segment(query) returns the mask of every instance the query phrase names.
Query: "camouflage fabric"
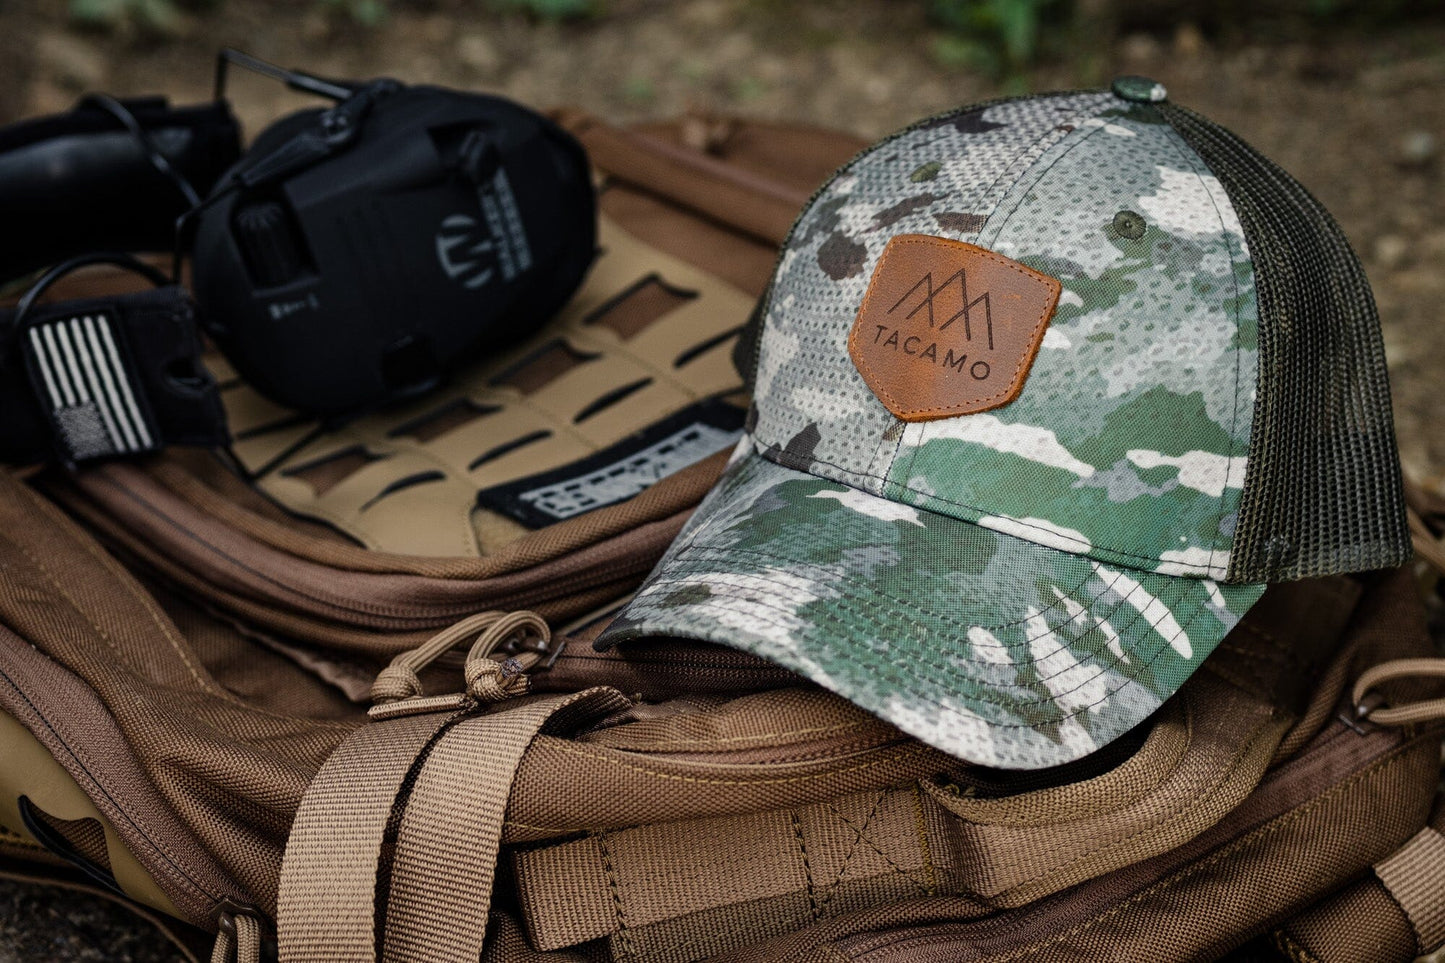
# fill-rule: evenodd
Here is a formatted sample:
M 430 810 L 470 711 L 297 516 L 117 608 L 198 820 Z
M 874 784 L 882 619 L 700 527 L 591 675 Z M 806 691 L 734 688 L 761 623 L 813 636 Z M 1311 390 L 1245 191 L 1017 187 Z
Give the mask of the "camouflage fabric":
M 1253 275 L 1239 222 L 1218 182 L 1153 109 L 1103 94 L 1017 101 L 909 132 L 885 144 L 837 178 L 803 215 L 784 256 L 766 313 L 756 387 L 756 439 L 775 461 L 899 501 L 1117 564 L 1226 579 L 1230 539 L 1245 478 L 1257 360 Z M 903 425 L 875 397 L 847 356 L 846 337 L 878 257 L 892 235 L 919 232 L 979 244 L 1061 280 L 1064 292 L 1020 398 L 1003 408 L 978 415 Z M 828 250 L 849 244 L 860 260 L 842 266 Z M 920 194 L 909 172 L 937 166 Z
M 794 226 L 765 306 L 748 447 L 602 643 L 649 634 L 703 638 L 747 648 L 791 667 L 946 751 L 988 765 L 1031 769 L 1073 760 L 1131 728 L 1180 685 L 1261 593 L 1262 586 L 1228 585 L 1231 542 L 1246 474 L 1258 360 L 1255 282 L 1242 227 L 1219 182 L 1154 107 L 1102 92 L 1026 98 L 937 118 L 887 139 L 836 175 Z M 1019 398 L 991 411 L 929 421 L 899 422 L 874 395 L 848 357 L 847 338 L 879 256 L 892 236 L 919 233 L 977 244 L 1060 280 L 1063 293 Z
M 726 472 L 645 586 L 608 630 L 607 643 L 664 633 L 722 643 L 771 659 L 848 698 L 935 747 L 975 763 L 1004 768 L 1042 768 L 1081 757 L 1132 728 L 1178 688 L 1264 589 L 1113 567 L 972 524 L 889 501 L 757 457 L 745 439 Z

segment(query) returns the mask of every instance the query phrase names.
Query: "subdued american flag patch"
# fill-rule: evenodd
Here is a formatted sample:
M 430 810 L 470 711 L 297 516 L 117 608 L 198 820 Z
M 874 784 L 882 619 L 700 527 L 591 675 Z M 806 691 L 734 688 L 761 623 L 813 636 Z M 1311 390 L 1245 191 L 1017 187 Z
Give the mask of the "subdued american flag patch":
M 110 319 L 103 311 L 38 321 L 26 331 L 25 348 L 43 385 L 43 399 L 49 400 L 50 418 L 71 458 L 77 461 L 107 456 L 139 453 L 158 449 L 157 432 L 138 399 L 138 389 L 120 351 Z

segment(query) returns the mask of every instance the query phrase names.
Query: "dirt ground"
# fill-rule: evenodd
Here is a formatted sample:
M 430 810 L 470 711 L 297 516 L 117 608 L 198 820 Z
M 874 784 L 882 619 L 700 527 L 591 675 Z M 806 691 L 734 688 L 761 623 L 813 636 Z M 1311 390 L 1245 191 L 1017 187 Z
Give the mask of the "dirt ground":
M 1040 90 L 1106 83 L 1114 73 L 1141 73 L 1166 83 L 1172 100 L 1193 107 L 1234 130 L 1296 175 L 1339 219 L 1364 260 L 1383 318 L 1402 453 L 1408 471 L 1421 478 L 1445 474 L 1445 201 L 1445 20 L 1361 31 L 1339 27 L 1323 32 L 1279 25 L 1213 36 L 1188 23 L 1152 32 L 1079 31 L 1078 41 L 1025 75 L 1008 81 L 940 64 L 932 53 L 936 30 L 923 19 L 921 3 L 887 0 L 784 3 L 755 0 L 612 0 L 601 19 L 562 27 L 480 12 L 481 2 L 434 0 L 424 9 L 396 8 L 384 27 L 369 33 L 308 3 L 226 0 L 167 40 L 76 33 L 66 27 L 60 0 L 0 0 L 0 121 L 66 108 L 83 89 L 121 94 L 164 93 L 179 101 L 208 98 L 215 47 L 226 43 L 280 63 L 344 78 L 380 75 L 496 91 L 538 106 L 574 104 L 615 120 L 665 116 L 692 109 L 791 119 L 879 136 L 919 116 L 999 94 L 1005 86 Z M 160 939 L 98 903 L 0 885 L 0 959 L 171 960 Z M 249 133 L 307 100 L 261 78 L 238 75 L 231 94 Z

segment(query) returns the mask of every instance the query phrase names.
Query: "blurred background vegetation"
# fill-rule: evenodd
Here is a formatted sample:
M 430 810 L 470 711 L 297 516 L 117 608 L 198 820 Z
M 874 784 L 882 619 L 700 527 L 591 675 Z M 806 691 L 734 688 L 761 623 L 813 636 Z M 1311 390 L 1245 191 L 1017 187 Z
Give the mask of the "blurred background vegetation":
M 938 30 L 931 51 L 941 65 L 974 67 L 1002 75 L 1023 70 L 1041 56 L 1055 54 L 1080 38 L 1096 41 L 1100 33 L 1122 29 L 1153 29 L 1185 19 L 1206 30 L 1267 26 L 1289 29 L 1352 26 L 1378 27 L 1440 12 L 1440 0 L 1226 0 L 1212 3 L 1199 0 L 927 0 L 891 0 L 919 3 Z M 68 0 L 68 15 L 75 25 L 104 32 L 131 31 L 157 39 L 182 34 L 188 17 L 213 11 L 229 0 Z M 604 17 L 609 13 L 610 0 L 480 0 L 475 6 L 550 22 L 575 22 Z M 309 0 L 315 8 L 369 30 L 384 28 L 394 7 L 407 5 L 406 0 Z M 759 4 L 785 12 L 791 0 L 758 0 Z

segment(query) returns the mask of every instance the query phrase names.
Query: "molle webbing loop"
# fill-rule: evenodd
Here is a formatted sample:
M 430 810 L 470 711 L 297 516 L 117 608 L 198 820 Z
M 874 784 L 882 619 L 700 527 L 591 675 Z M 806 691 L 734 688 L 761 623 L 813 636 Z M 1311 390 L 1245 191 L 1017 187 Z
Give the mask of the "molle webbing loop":
M 1374 865 L 1375 873 L 1384 887 L 1401 907 L 1415 934 L 1418 952 L 1422 955 L 1433 952 L 1445 945 L 1445 835 L 1433 826 L 1426 826 L 1391 856 Z
M 1412 658 L 1392 660 L 1372 666 L 1358 677 L 1351 694 L 1357 713 L 1375 724 L 1389 726 L 1405 726 L 1445 720 L 1445 698 L 1435 698 L 1396 706 L 1372 707 L 1366 701 L 1374 689 L 1385 683 L 1400 679 L 1445 678 L 1445 658 Z
M 398 655 L 377 677 L 371 689 L 371 698 L 382 719 L 394 715 L 402 702 L 411 703 L 426 696 L 417 673 L 446 652 L 475 635 L 464 668 L 466 691 L 455 698 L 469 698 L 485 705 L 528 692 L 529 681 L 525 673 L 545 659 L 549 666 L 561 649 L 553 649 L 550 627 L 540 616 L 527 610 L 508 613 L 489 611 L 468 617 L 437 634 L 420 647 Z M 435 699 L 427 699 L 427 711 L 435 711 L 444 705 Z M 499 651 L 506 657 L 502 661 L 491 657 Z
M 277 924 L 281 963 L 331 963 L 391 959 L 433 963 L 474 963 L 481 953 L 506 808 L 517 766 L 534 738 L 546 727 L 564 731 L 631 704 L 611 688 L 592 688 L 573 694 L 542 698 L 482 715 L 472 714 L 476 704 L 462 712 L 407 715 L 362 727 L 338 747 L 309 787 L 295 819 L 282 866 Z
M 1243 802 L 1259 782 L 1293 717 L 1270 695 L 1248 691 L 1202 671 L 1166 706 L 1140 748 L 1119 766 L 1088 780 L 995 798 L 950 793 L 931 780 L 833 799 L 816 805 L 707 819 L 653 823 L 514 851 L 512 858 L 523 915 L 538 949 L 556 950 L 606 937 L 616 959 L 656 963 L 683 963 L 723 953 L 870 905 L 920 896 L 960 896 L 977 906 L 998 909 L 1025 906 L 1080 883 L 1163 854 L 1205 831 Z

